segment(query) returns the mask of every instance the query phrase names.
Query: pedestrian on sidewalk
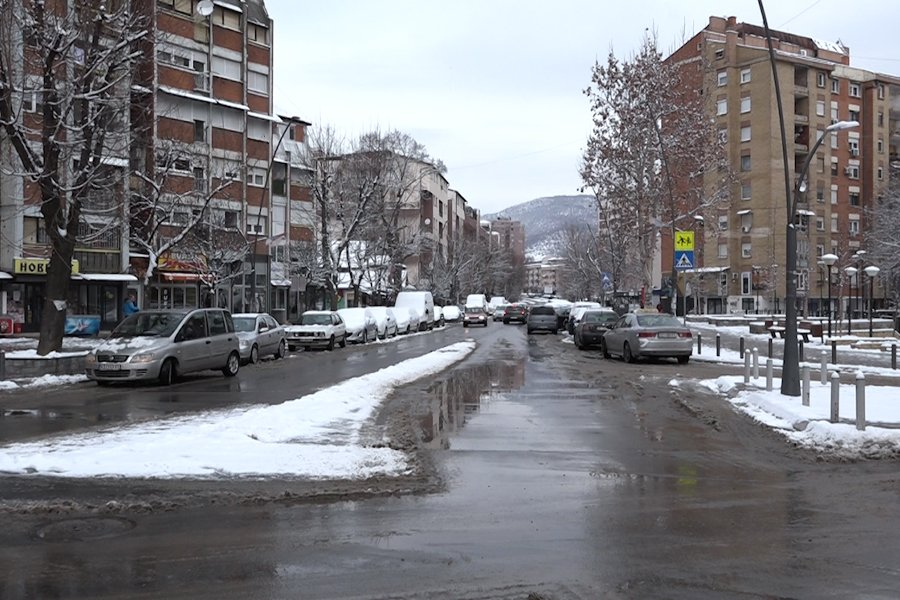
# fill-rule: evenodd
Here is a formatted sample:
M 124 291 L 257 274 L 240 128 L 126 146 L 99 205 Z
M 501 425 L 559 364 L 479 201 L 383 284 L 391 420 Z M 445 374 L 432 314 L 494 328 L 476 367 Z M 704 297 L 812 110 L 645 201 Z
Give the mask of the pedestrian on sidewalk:
M 134 292 L 129 292 L 128 296 L 124 303 L 123 308 L 123 312 L 125 317 L 132 315 L 140 310 L 137 304 L 136 300 L 136 296 Z

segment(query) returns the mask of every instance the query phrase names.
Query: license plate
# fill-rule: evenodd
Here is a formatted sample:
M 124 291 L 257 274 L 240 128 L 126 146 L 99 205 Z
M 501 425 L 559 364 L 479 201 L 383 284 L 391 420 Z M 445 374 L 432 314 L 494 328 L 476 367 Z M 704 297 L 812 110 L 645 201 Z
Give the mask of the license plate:
M 121 370 L 121 365 L 117 363 L 99 363 L 96 369 L 103 371 L 114 371 Z
M 658 334 L 659 339 L 660 338 L 664 338 L 669 339 L 678 337 L 677 336 L 677 334 L 673 332 L 662 332 Z

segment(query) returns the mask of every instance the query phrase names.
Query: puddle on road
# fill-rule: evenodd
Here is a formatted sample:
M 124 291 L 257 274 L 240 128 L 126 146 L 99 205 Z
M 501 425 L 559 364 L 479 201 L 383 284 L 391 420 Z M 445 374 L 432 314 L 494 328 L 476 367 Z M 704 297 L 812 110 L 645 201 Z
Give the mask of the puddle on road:
M 484 402 L 489 401 L 492 396 L 503 394 L 523 387 L 525 380 L 525 366 L 524 359 L 504 361 L 499 360 L 463 369 L 454 370 L 428 388 L 426 397 L 431 411 L 421 416 L 419 422 L 424 446 L 433 449 L 448 449 L 450 437 L 464 426 L 469 416 L 479 412 Z

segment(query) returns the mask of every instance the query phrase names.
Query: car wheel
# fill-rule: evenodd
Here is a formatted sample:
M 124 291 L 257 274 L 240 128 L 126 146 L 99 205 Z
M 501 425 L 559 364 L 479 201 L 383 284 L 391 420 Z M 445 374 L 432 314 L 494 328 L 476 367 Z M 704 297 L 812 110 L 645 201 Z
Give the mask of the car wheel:
M 339 343 L 340 347 L 342 348 L 346 347 L 347 343 L 347 335 L 345 334 Z
M 558 328 L 557 330 L 556 328 L 552 330 L 552 334 L 557 335 L 558 333 Z
M 585 350 L 586 347 L 585 347 L 580 338 L 576 335 L 574 337 L 574 342 L 576 347 L 580 350 Z
M 101 380 L 96 380 L 97 385 L 101 387 L 105 387 L 109 386 L 110 382 L 109 381 Z
M 232 352 L 229 356 L 225 366 L 222 370 L 223 374 L 227 377 L 232 377 L 236 376 L 240 368 L 240 355 L 236 352 Z
M 364 329 L 362 336 L 361 342 L 362 344 L 366 344 L 368 341 L 367 331 L 365 330 Z
M 530 327 L 528 328 L 527 329 L 527 334 L 531 335 L 533 332 L 533 331 Z
M 689 356 L 683 355 L 684 356 L 679 356 L 678 355 L 677 360 L 679 364 L 686 364 L 688 363 L 690 358 Z
M 633 355 L 628 342 L 625 342 L 623 348 L 623 360 L 628 363 L 634 363 L 636 360 L 635 356 Z
M 335 339 L 333 335 L 330 338 L 326 349 L 330 351 L 333 351 L 335 346 Z
M 611 358 L 611 356 L 608 350 L 607 344 L 606 344 L 605 340 L 601 339 L 601 352 L 604 358 L 607 359 Z
M 283 359 L 286 353 L 285 350 L 285 343 L 282 339 L 279 343 L 275 356 L 276 359 Z
M 469 326 L 468 322 L 463 321 L 463 326 L 467 328 Z
M 249 364 L 257 364 L 259 361 L 259 350 L 256 344 L 251 349 L 249 360 Z
M 177 368 L 176 361 L 170 357 L 169 359 L 165 360 L 160 369 L 159 376 L 160 383 L 167 386 L 176 382 L 177 378 Z

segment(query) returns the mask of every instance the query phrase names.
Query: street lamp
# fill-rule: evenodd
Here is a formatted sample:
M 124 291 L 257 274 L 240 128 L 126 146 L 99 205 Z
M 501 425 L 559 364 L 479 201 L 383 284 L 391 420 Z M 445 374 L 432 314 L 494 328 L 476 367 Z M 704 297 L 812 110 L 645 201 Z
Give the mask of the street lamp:
M 873 306 L 874 284 L 874 280 L 880 271 L 879 267 L 872 265 L 865 267 L 864 271 L 869 277 L 869 300 L 868 304 L 869 318 L 869 338 L 873 337 Z
M 788 221 L 786 225 L 786 276 L 784 349 L 781 394 L 795 396 L 800 396 L 799 352 L 797 334 L 797 308 L 796 304 L 797 282 L 797 240 L 796 213 L 800 195 L 807 190 L 806 177 L 812 160 L 828 133 L 860 127 L 858 121 L 838 121 L 826 127 L 810 150 L 798 175 L 792 198 L 788 198 Z
M 761 267 L 755 265 L 751 266 L 752 272 L 752 285 L 756 291 L 755 305 L 754 303 L 755 314 L 759 315 L 759 297 L 760 299 L 759 290 L 758 274 L 761 270 Z
M 838 259 L 837 255 L 829 253 L 830 254 L 824 254 L 821 258 L 822 263 L 826 266 L 828 274 L 828 306 L 827 310 L 828 314 L 828 334 L 830 339 L 832 335 L 832 288 L 832 268 Z
M 852 284 L 854 275 L 858 274 L 858 269 L 852 266 L 848 266 L 843 270 L 848 276 L 848 305 L 847 309 L 848 315 L 848 335 L 852 333 L 852 309 L 853 289 Z

